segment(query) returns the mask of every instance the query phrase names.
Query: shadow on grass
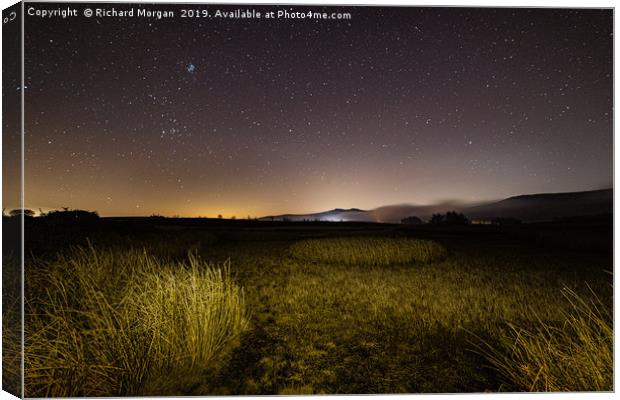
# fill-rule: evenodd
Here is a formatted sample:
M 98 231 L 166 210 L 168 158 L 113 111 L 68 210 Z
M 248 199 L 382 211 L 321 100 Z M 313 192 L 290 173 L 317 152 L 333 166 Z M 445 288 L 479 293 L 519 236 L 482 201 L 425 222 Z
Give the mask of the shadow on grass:
M 453 393 L 497 391 L 501 384 L 500 378 L 483 357 L 471 351 L 471 335 L 464 330 L 456 332 L 438 326 L 411 336 L 411 329 L 395 325 L 391 327 L 373 328 L 374 333 L 358 333 L 346 339 L 317 341 L 294 348 L 287 344 L 282 331 L 273 326 L 269 329 L 259 328 L 249 331 L 242 337 L 240 346 L 233 352 L 226 367 L 213 377 L 211 388 L 201 387 L 211 395 L 278 394 L 298 394 Z

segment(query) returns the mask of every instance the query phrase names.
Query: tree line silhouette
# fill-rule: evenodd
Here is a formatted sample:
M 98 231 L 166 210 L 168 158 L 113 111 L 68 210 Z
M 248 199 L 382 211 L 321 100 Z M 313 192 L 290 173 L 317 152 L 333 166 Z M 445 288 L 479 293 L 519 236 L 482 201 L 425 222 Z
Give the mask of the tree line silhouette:
M 435 225 L 466 225 L 470 224 L 470 220 L 463 214 L 455 211 L 450 211 L 445 214 L 437 213 L 432 215 L 431 219 L 429 221 L 430 224 Z M 409 216 L 401 220 L 401 223 L 406 224 L 422 224 L 425 222 L 417 216 Z

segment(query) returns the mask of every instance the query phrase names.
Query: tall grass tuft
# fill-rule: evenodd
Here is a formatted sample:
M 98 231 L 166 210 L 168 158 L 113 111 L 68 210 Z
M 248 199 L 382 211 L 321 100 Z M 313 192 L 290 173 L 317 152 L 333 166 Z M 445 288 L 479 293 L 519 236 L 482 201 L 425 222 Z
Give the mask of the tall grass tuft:
M 414 262 L 426 263 L 445 258 L 447 250 L 440 244 L 430 240 L 425 240 L 401 238 L 330 238 L 328 239 L 313 239 L 300 241 L 292 245 L 290 250 L 293 257 L 299 260 L 307 262 L 322 262 L 331 264 L 354 265 L 365 265 L 384 266 Z
M 560 311 L 563 322 L 559 324 L 551 324 L 540 320 L 534 329 L 525 329 L 511 324 L 500 339 L 501 347 L 494 347 L 487 343 L 477 346 L 480 351 L 501 374 L 519 390 L 539 392 L 574 391 L 613 391 L 613 336 L 612 313 L 594 293 L 587 300 L 570 289 L 564 288 L 563 294 L 571 306 L 569 311 L 564 310 Z
M 148 381 L 172 373 L 177 375 L 211 367 L 233 346 L 237 337 L 247 327 L 243 291 L 231 281 L 228 262 L 218 265 L 209 264 L 192 255 L 183 263 L 163 263 L 143 252 L 131 251 L 123 253 L 80 248 L 49 265 L 33 266 L 28 279 L 43 283 L 43 295 L 38 295 L 40 287 L 27 297 L 25 360 L 25 384 L 27 397 L 100 396 L 138 395 Z

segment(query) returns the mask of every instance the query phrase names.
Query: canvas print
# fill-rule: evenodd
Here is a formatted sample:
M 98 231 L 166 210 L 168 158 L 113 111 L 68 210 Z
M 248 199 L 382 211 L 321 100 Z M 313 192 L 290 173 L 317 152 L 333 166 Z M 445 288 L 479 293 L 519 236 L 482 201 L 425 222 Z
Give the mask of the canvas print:
M 25 397 L 80 397 L 613 391 L 613 9 L 523 8 L 126 3 L 24 2 L 3 12 L 3 390 Z

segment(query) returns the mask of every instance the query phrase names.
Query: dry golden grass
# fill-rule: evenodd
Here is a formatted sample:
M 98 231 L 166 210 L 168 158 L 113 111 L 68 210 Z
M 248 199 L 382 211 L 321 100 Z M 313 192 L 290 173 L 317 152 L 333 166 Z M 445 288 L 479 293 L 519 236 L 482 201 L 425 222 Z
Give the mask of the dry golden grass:
M 201 249 L 203 255 L 217 261 L 233 257 L 235 280 L 244 286 L 254 326 L 240 339 L 243 346 L 231 352 L 248 323 L 244 295 L 229 275 L 230 262 L 206 263 L 192 256 L 179 264 L 179 249 L 164 249 L 162 258 L 119 247 L 107 251 L 77 250 L 50 262 L 29 263 L 27 286 L 26 396 L 74 396 L 228 394 L 384 393 L 454 392 L 511 390 L 538 391 L 610 390 L 612 374 L 609 278 L 602 272 L 607 260 L 588 254 L 578 259 L 571 255 L 508 251 L 504 247 L 452 248 L 449 254 L 435 242 L 388 238 L 352 238 L 309 240 L 293 243 L 285 236 L 269 242 L 261 231 L 256 240 L 221 241 L 215 246 Z M 413 242 L 430 246 L 411 256 Z M 586 280 L 595 290 L 587 292 Z
M 228 262 L 221 265 L 208 264 L 193 256 L 185 263 L 163 263 L 142 252 L 96 251 L 92 249 L 79 249 L 49 265 L 39 266 L 28 277 L 45 288 L 43 295 L 28 297 L 26 321 L 25 372 L 26 396 L 37 397 L 137 395 L 141 393 L 148 381 L 173 371 L 176 375 L 210 367 L 234 342 L 236 338 L 247 327 L 243 291 L 230 280 Z
M 406 264 L 387 269 L 380 266 L 353 266 L 323 262 L 305 263 L 297 260 L 283 261 L 288 268 L 283 288 L 278 288 L 273 306 L 277 328 L 272 328 L 280 350 L 265 357 L 264 364 L 273 369 L 273 385 L 281 395 L 301 389 L 312 393 L 378 393 L 457 392 L 469 390 L 609 390 L 612 377 L 611 326 L 601 325 L 602 320 L 575 313 L 583 304 L 560 295 L 564 283 L 583 289 L 581 281 L 553 265 L 537 264 L 528 266 L 529 256 L 521 260 L 515 255 L 496 257 L 465 257 L 455 254 L 440 262 L 428 263 L 411 268 Z M 505 361 L 506 375 L 489 372 L 492 353 L 481 357 L 477 348 L 484 340 L 498 346 L 507 325 L 526 326 L 537 332 L 551 326 L 562 327 L 568 314 L 572 316 L 573 331 L 580 332 L 576 339 L 568 334 L 552 339 L 559 343 L 553 352 L 542 352 L 549 342 L 538 341 L 539 353 L 513 355 L 501 346 L 494 355 Z M 553 384 L 549 376 L 547 389 L 532 385 L 536 380 L 537 362 L 566 371 L 565 377 L 574 380 Z M 529 365 L 534 374 L 521 376 L 520 365 Z M 570 374 L 571 369 L 580 369 L 584 372 Z M 600 304 L 600 312 L 610 305 Z
M 366 265 L 385 266 L 415 262 L 426 263 L 442 259 L 446 256 L 446 249 L 441 245 L 433 241 L 417 239 L 397 238 L 331 238 L 329 239 L 317 239 L 305 240 L 294 243 L 291 247 L 291 254 L 296 259 L 307 262 L 316 262 L 346 265 Z
M 613 391 L 613 336 L 612 313 L 598 298 L 592 291 L 586 298 L 565 287 L 563 293 L 571 307 L 560 311 L 562 318 L 561 324 L 551 324 L 539 319 L 534 329 L 526 329 L 510 323 L 508 331 L 501 335 L 501 347 L 478 342 L 478 349 L 505 378 L 521 390 L 534 392 L 583 391 Z

